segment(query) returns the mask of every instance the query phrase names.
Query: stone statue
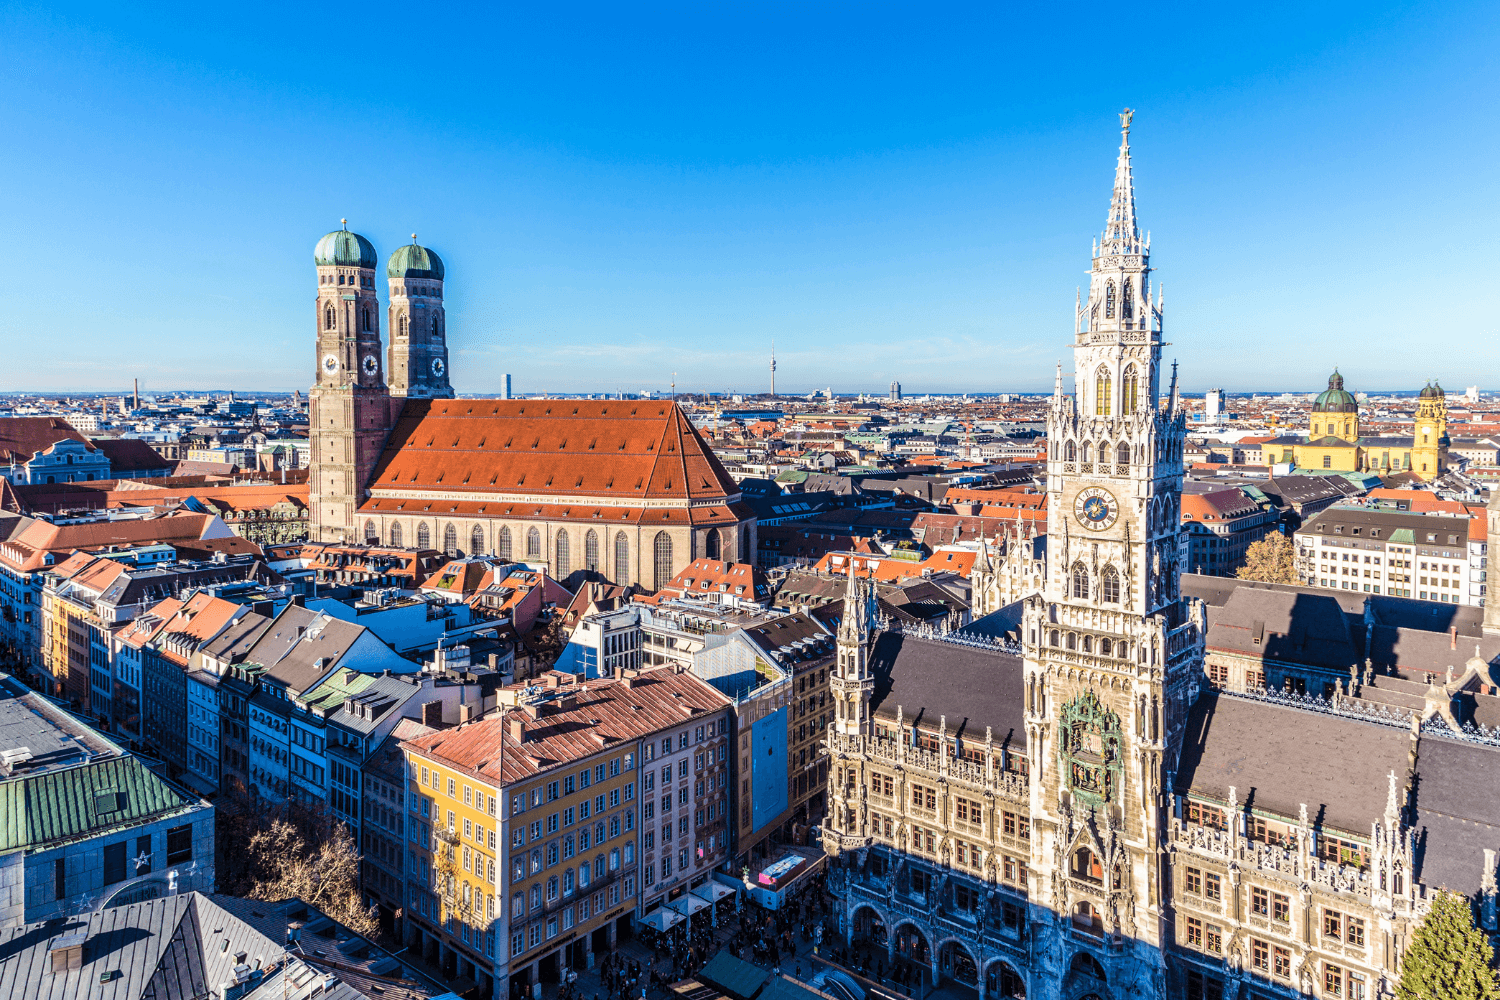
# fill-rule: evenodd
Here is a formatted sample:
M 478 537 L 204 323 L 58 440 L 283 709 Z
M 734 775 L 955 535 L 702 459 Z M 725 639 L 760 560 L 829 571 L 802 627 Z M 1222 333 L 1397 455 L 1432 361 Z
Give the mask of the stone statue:
M 1131 127 L 1134 111 L 1127 107 L 1119 115 L 1121 122 L 1122 130 L 1128 132 Z

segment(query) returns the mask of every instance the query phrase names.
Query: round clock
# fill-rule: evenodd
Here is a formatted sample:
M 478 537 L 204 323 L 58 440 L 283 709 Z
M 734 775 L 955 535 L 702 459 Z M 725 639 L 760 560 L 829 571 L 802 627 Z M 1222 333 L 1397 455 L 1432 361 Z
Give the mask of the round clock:
M 1104 530 L 1113 526 L 1118 518 L 1119 506 L 1117 499 L 1108 490 L 1098 487 L 1091 487 L 1081 491 L 1075 501 L 1075 518 L 1086 528 L 1092 530 Z
M 440 358 L 433 358 L 431 365 L 431 369 L 434 376 L 442 377 L 445 367 L 443 360 Z
M 338 372 L 340 365 L 337 356 L 331 353 L 324 356 L 322 360 L 322 367 L 325 373 L 332 375 Z
M 378 368 L 378 363 L 375 355 L 366 355 L 363 360 L 362 365 L 362 370 L 366 376 L 373 377 L 377 374 Z

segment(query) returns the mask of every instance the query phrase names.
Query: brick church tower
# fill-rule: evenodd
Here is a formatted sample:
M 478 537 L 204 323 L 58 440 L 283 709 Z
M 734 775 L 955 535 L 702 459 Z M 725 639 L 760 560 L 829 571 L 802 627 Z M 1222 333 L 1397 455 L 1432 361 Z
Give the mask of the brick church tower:
M 392 423 L 392 401 L 384 376 L 376 278 L 377 256 L 371 241 L 345 228 L 325 235 L 314 248 L 318 283 L 316 306 L 316 381 L 309 394 L 309 422 L 311 473 L 309 481 L 311 540 L 362 542 L 356 531 L 356 513 Z

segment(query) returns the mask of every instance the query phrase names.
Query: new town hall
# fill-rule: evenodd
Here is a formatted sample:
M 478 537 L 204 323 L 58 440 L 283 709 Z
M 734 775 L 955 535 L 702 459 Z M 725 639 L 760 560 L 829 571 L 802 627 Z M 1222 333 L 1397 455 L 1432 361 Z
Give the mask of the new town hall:
M 1500 807 L 1476 792 L 1500 780 L 1500 708 L 1489 663 L 1500 653 L 1500 607 L 1487 619 L 1413 622 L 1397 599 L 1348 607 L 1294 588 L 1224 584 L 1227 593 L 1191 593 L 1176 561 L 1185 423 L 1173 379 L 1161 400 L 1162 307 L 1135 212 L 1127 112 L 1108 218 L 1092 260 L 1090 295 L 1076 309 L 1073 393 L 1064 393 L 1060 369 L 1048 418 L 1046 587 L 996 615 L 1009 619 L 985 635 L 986 617 L 959 633 L 933 639 L 880 628 L 864 581 L 852 580 L 839 627 L 835 722 L 827 737 L 830 806 L 823 833 L 843 930 L 858 953 L 914 963 L 935 979 L 971 984 L 981 996 L 1107 1000 L 1131 997 L 1246 998 L 1306 995 L 1354 1000 L 1391 994 L 1407 941 L 1440 885 L 1478 900 L 1482 925 L 1493 935 Z M 1205 663 L 1227 655 L 1256 660 L 1257 687 L 1218 690 L 1205 674 Z M 1326 672 L 1330 698 L 1279 694 L 1276 677 Z M 1310 649 L 1325 633 L 1346 635 L 1354 653 L 1330 670 Z

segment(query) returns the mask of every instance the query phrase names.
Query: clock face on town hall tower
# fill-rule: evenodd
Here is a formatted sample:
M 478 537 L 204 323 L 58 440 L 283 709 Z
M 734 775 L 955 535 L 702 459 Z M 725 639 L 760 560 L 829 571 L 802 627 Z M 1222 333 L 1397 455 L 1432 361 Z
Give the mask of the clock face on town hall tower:
M 1079 492 L 1075 500 L 1074 510 L 1076 519 L 1088 530 L 1104 530 L 1113 526 L 1118 518 L 1119 504 L 1114 495 L 1106 489 L 1099 487 L 1089 487 Z

